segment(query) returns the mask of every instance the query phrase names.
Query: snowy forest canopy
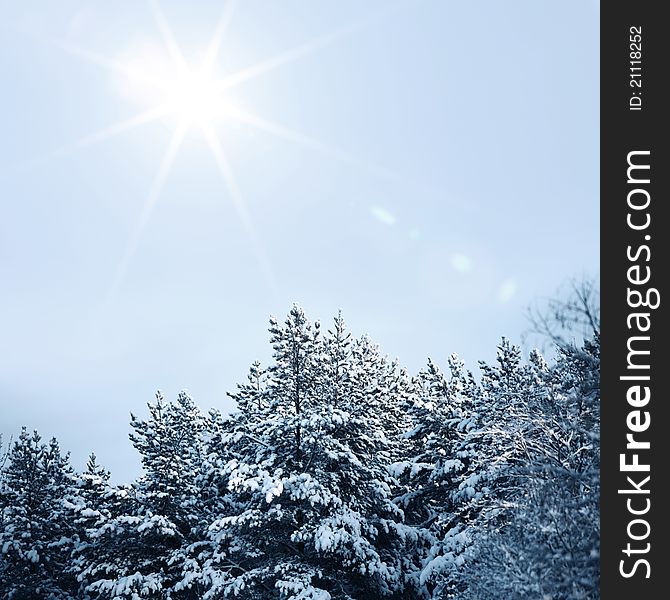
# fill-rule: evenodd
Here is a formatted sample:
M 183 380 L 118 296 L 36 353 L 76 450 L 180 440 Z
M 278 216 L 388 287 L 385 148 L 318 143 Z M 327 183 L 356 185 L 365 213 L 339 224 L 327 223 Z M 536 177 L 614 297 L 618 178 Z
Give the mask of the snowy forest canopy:
M 589 337 L 573 344 L 550 327 L 562 322 L 552 317 L 533 321 L 556 342 L 550 363 L 535 350 L 526 360 L 510 341 L 501 341 L 495 364 L 480 364 L 477 378 L 453 355 L 443 369 L 432 361 L 414 376 L 383 355 L 369 337 L 353 338 L 339 315 L 325 332 L 295 305 L 284 322 L 269 320 L 274 359 L 266 368 L 254 362 L 245 381 L 232 396 L 238 407 L 232 414 L 203 413 L 185 392 L 170 400 L 157 393 L 145 417 L 131 415 L 131 441 L 142 459 L 143 475 L 129 485 L 111 485 L 108 472 L 91 456 L 83 473 L 76 473 L 54 439 L 45 443 L 37 432 L 22 431 L 6 451 L 0 472 L 0 597 L 10 599 L 257 599 L 332 600 L 384 598 L 478 600 L 570 600 L 599 598 L 599 321 L 586 321 Z

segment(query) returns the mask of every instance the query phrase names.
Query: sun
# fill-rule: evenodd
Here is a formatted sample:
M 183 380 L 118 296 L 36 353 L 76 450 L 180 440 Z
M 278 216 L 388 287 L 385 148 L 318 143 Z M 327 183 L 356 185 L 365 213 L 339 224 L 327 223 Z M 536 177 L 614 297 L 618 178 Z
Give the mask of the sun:
M 199 64 L 188 64 L 178 49 L 168 54 L 162 44 L 144 43 L 135 47 L 128 48 L 116 61 L 118 67 L 113 74 L 112 85 L 119 95 L 137 106 L 159 110 L 161 115 L 172 116 L 178 121 L 199 128 L 212 127 L 227 116 L 231 116 L 230 100 L 226 98 L 225 87 L 221 79 L 215 71 L 213 61 L 206 58 Z
M 178 74 L 173 80 L 166 81 L 164 85 L 165 101 L 164 103 L 169 111 L 180 119 L 191 123 L 195 123 L 201 126 L 208 126 L 225 115 L 226 111 L 226 104 L 222 96 L 220 88 L 211 78 L 199 71 L 187 71 Z

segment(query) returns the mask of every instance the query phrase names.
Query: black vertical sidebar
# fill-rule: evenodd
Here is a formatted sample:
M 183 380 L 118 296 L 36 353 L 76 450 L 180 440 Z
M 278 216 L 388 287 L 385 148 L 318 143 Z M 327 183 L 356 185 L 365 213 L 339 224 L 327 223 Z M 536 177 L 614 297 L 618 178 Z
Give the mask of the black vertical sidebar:
M 670 301 L 668 285 L 670 221 L 666 216 L 670 198 L 668 182 L 670 175 L 668 123 L 669 93 L 670 27 L 664 17 L 661 2 L 615 0 L 601 4 L 601 166 L 601 313 L 602 319 L 601 414 L 601 599 L 667 598 L 670 583 L 668 515 L 670 511 L 670 421 L 667 408 L 670 401 L 670 336 L 665 318 Z

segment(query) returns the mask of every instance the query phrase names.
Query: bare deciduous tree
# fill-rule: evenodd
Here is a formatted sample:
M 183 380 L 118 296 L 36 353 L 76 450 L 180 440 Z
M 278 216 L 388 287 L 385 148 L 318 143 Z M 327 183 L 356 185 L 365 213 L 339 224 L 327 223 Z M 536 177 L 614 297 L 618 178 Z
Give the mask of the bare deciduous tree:
M 526 340 L 533 338 L 539 338 L 541 348 L 546 349 L 547 343 L 561 347 L 580 345 L 583 340 L 592 338 L 600 334 L 600 295 L 598 281 L 591 277 L 584 276 L 573 278 L 560 287 L 553 297 L 537 301 L 526 309 L 526 315 L 530 325 L 524 336 Z

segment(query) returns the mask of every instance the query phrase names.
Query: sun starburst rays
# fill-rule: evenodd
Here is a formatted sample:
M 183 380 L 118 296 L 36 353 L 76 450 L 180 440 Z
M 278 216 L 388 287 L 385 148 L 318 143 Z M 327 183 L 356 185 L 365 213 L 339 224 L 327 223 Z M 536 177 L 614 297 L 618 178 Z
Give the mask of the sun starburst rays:
M 71 144 L 62 147 L 55 151 L 54 154 L 60 154 L 67 153 L 74 150 L 84 148 L 107 140 L 131 130 L 135 129 L 142 125 L 161 119 L 167 116 L 171 113 L 169 105 L 164 104 L 156 106 L 114 124 L 87 136 L 81 138 Z
M 274 274 L 263 245 L 258 235 L 252 219 L 249 213 L 235 176 L 219 138 L 211 127 L 202 126 L 202 132 L 213 155 L 227 190 L 250 241 L 265 280 L 271 290 L 275 293 L 276 287 Z
M 180 121 L 175 129 L 169 142 L 147 197 L 137 220 L 133 231 L 126 246 L 122 259 L 118 266 L 117 271 L 107 295 L 107 302 L 111 301 L 117 292 L 125 277 L 132 259 L 138 247 L 147 224 L 160 196 L 177 154 L 189 125 L 186 121 Z
M 149 4 L 151 8 L 153 18 L 159 30 L 167 51 L 173 63 L 178 70 L 183 71 L 187 70 L 188 66 L 174 35 L 168 21 L 161 8 L 158 0 L 149 0 Z
M 268 59 L 232 74 L 222 79 L 218 84 L 222 90 L 231 88 L 255 78 L 263 74 L 300 59 L 307 56 L 315 51 L 324 47 L 347 35 L 351 34 L 361 26 L 358 22 L 349 26 L 317 38 L 278 54 Z
M 209 77 L 213 68 L 219 53 L 222 42 L 231 22 L 236 5 L 236 0 L 229 0 L 226 4 L 219 20 L 216 26 L 215 31 L 207 47 L 206 53 L 201 65 L 200 70 L 202 76 Z
M 108 303 L 113 299 L 121 287 L 163 190 L 179 150 L 188 131 L 200 132 L 212 154 L 226 191 L 247 236 L 267 285 L 274 290 L 275 282 L 272 267 L 256 229 L 216 126 L 225 119 L 248 125 L 282 139 L 322 153 L 332 159 L 364 167 L 383 176 L 389 174 L 373 166 L 366 165 L 344 152 L 231 104 L 226 98 L 231 89 L 264 74 L 298 60 L 360 28 L 364 22 L 359 22 L 292 48 L 249 67 L 217 79 L 212 75 L 236 7 L 236 0 L 226 2 L 200 63 L 194 66 L 189 65 L 166 16 L 158 0 L 147 0 L 154 23 L 160 35 L 168 60 L 166 72 L 119 60 L 110 59 L 67 43 L 58 43 L 60 47 L 78 58 L 121 76 L 124 81 L 150 88 L 152 93 L 148 108 L 128 118 L 78 140 L 53 152 L 53 156 L 101 142 L 157 120 L 169 117 L 176 120 L 176 125 L 135 223 L 107 296 Z
M 250 126 L 274 136 L 310 150 L 314 150 L 335 161 L 351 165 L 373 174 L 383 179 L 398 180 L 398 175 L 391 170 L 366 162 L 339 148 L 326 144 L 302 133 L 269 120 L 262 118 L 239 107 L 229 107 L 230 117 L 236 121 Z
M 88 63 L 102 68 L 110 72 L 113 72 L 132 81 L 139 81 L 157 86 L 161 86 L 161 80 L 145 69 L 140 69 L 133 65 L 103 56 L 87 49 L 81 48 L 65 41 L 60 40 L 49 42 L 56 47 Z

